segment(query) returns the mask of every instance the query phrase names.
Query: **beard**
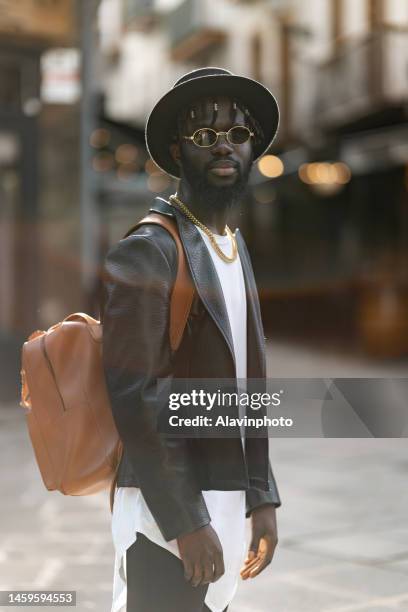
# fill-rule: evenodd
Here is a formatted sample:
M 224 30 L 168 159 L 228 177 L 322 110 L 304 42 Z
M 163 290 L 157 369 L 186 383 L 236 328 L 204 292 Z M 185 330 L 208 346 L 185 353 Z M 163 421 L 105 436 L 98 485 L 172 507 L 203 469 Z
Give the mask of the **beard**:
M 246 193 L 248 186 L 248 181 L 251 168 L 251 164 L 247 164 L 243 172 L 240 166 L 236 166 L 237 176 L 235 181 L 232 185 L 220 186 L 213 185 L 208 181 L 207 174 L 208 169 L 207 166 L 203 172 L 199 171 L 184 154 L 183 150 L 181 150 L 182 173 L 182 177 L 189 185 L 194 196 L 195 202 L 199 208 L 207 209 L 210 207 L 214 210 L 219 210 L 230 209 L 236 206 Z

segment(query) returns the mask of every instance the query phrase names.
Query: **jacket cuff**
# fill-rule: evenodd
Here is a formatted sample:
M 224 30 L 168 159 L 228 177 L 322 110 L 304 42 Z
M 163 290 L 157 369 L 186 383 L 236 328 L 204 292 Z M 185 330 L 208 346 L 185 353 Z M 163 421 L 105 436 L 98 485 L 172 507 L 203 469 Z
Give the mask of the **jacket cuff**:
M 280 507 L 281 501 L 277 489 L 270 491 L 263 491 L 256 489 L 250 489 L 246 491 L 246 518 L 250 517 L 253 510 L 258 507 L 266 504 L 270 504 L 276 507 Z
M 203 496 L 201 492 L 191 495 L 186 495 L 176 501 L 170 497 L 162 499 L 157 498 L 148 491 L 144 491 L 143 486 L 141 489 L 144 495 L 148 505 L 165 540 L 170 541 L 175 539 L 182 535 L 192 532 L 210 523 L 211 519 Z
M 268 477 L 269 489 L 268 491 L 252 488 L 246 491 L 246 518 L 250 517 L 252 511 L 258 507 L 266 504 L 270 504 L 276 507 L 282 506 L 276 481 L 272 469 L 270 459 L 268 462 Z

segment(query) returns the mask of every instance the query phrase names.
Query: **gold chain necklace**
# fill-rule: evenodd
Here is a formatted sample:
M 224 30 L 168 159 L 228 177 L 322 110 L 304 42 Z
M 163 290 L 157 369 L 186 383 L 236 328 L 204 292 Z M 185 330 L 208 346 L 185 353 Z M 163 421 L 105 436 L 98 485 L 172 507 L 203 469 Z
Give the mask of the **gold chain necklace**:
M 169 199 L 174 202 L 177 206 L 191 221 L 205 232 L 209 239 L 214 249 L 221 259 L 227 263 L 231 263 L 237 258 L 237 246 L 235 236 L 226 224 L 225 229 L 232 245 L 232 253 L 231 257 L 225 255 L 217 243 L 215 238 L 211 230 L 197 219 L 180 199 L 175 195 L 170 195 Z

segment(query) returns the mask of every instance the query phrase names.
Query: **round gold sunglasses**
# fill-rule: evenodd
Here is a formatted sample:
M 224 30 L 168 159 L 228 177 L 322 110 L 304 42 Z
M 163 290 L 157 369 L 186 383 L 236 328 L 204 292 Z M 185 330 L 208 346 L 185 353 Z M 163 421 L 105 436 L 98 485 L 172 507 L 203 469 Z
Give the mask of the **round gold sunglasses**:
M 223 131 L 218 132 L 211 128 L 199 128 L 190 136 L 183 136 L 183 138 L 193 141 L 196 146 L 203 147 L 211 147 L 217 142 L 220 135 L 225 135 L 228 142 L 233 145 L 238 145 L 246 143 L 254 134 L 247 126 L 232 126 L 227 132 Z

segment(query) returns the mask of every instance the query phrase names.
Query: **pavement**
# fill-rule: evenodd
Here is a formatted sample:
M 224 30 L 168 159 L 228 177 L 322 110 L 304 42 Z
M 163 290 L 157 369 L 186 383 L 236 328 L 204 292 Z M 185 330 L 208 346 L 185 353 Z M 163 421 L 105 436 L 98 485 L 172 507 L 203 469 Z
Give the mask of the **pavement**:
M 369 612 L 408 611 L 408 445 L 406 439 L 286 439 L 271 439 L 271 460 L 283 504 L 277 511 L 279 542 L 271 565 L 254 580 L 242 582 L 228 612 Z M 0 541 L 0 589 L 77 590 L 77 611 L 109 612 L 113 570 L 113 551 L 110 529 L 110 516 L 107 493 L 77 499 L 45 491 L 35 462 L 25 423 L 24 410 L 16 404 L 0 406 L 0 462 L 1 466 Z M 277 376 L 348 376 L 351 369 L 355 376 L 406 376 L 407 364 L 371 364 L 362 359 L 355 363 L 283 344 L 268 347 L 268 371 Z

